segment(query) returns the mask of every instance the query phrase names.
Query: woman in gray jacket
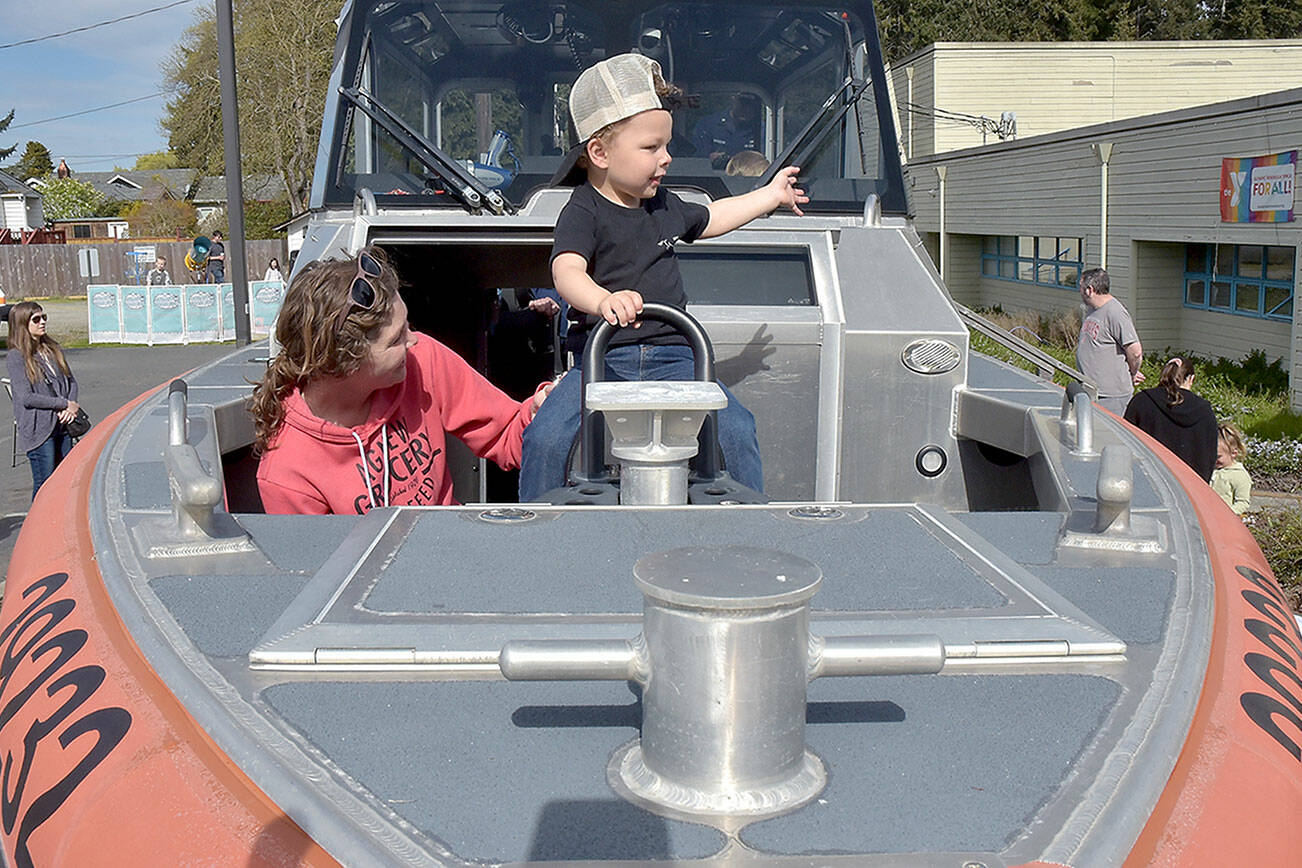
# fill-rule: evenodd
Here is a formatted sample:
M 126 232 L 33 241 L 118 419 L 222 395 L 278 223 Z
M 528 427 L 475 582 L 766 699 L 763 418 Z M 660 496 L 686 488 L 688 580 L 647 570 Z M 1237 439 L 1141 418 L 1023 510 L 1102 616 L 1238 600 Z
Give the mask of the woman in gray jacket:
M 12 391 L 14 415 L 17 425 L 18 448 L 26 451 L 33 478 L 33 497 L 73 446 L 66 426 L 77 414 L 78 385 L 59 344 L 47 335 L 47 315 L 36 302 L 22 302 L 13 306 L 9 313 L 9 347 L 5 360 Z

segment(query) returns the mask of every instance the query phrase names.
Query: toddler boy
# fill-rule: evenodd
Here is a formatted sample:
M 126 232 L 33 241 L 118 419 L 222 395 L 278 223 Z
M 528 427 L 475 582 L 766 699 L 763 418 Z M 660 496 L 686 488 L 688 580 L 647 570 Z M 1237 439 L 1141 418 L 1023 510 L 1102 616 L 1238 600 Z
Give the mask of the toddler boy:
M 765 187 L 704 206 L 685 202 L 660 187 L 672 158 L 666 149 L 672 136 L 672 119 L 660 100 L 671 92 L 656 62 L 634 53 L 603 60 L 581 74 L 570 92 L 570 111 L 582 146 L 573 152 L 587 176 L 558 217 L 551 260 L 555 287 L 579 318 L 570 328 L 567 346 L 578 353 L 600 319 L 625 327 L 613 337 L 606 358 L 608 380 L 694 380 L 692 352 L 685 339 L 669 327 L 655 321 L 637 322 L 644 300 L 685 308 L 687 301 L 673 245 L 724 234 L 782 205 L 799 215 L 808 197 L 794 185 L 799 167 L 786 167 Z M 576 367 L 562 379 L 524 433 L 519 500 L 529 502 L 566 483 L 568 453 L 581 419 L 581 375 Z M 729 473 L 741 484 L 762 492 L 762 471 L 753 415 L 725 388 L 729 404 L 718 413 L 719 441 Z

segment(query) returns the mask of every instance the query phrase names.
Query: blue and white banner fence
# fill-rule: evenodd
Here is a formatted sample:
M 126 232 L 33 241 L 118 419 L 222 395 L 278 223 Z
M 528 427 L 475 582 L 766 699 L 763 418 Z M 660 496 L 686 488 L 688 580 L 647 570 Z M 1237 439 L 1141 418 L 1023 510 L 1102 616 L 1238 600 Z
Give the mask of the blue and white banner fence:
M 158 286 L 120 285 L 91 285 L 87 287 L 89 343 L 176 344 L 233 340 L 236 336 L 233 285 L 228 283 Z M 250 331 L 255 337 L 269 334 L 283 302 L 285 284 L 278 281 L 250 281 L 249 286 Z

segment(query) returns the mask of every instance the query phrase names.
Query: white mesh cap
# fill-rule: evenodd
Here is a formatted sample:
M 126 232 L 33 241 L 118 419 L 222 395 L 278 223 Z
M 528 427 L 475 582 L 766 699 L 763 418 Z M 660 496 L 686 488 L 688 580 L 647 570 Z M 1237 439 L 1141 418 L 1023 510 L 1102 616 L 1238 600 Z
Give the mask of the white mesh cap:
M 602 128 L 645 111 L 663 108 L 657 88 L 665 85 L 659 64 L 641 55 L 628 53 L 606 59 L 583 71 L 572 87 L 569 99 L 570 110 L 580 142 L 585 141 Z

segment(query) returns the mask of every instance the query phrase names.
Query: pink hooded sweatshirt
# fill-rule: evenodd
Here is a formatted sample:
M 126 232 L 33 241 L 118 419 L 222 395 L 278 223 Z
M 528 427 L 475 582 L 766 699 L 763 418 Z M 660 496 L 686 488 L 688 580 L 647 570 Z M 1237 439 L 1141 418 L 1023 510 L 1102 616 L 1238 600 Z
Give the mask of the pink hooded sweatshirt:
M 285 399 L 285 419 L 261 460 L 256 479 L 266 513 L 284 514 L 362 514 L 383 505 L 446 505 L 454 503 L 452 481 L 446 460 L 446 434 L 459 438 L 476 454 L 510 470 L 520 465 L 522 432 L 532 417 L 532 398 L 517 402 L 496 388 L 449 348 L 422 333 L 416 333 L 417 343 L 408 353 L 406 380 L 374 394 L 369 418 L 356 428 L 343 427 L 314 416 L 297 388 Z

